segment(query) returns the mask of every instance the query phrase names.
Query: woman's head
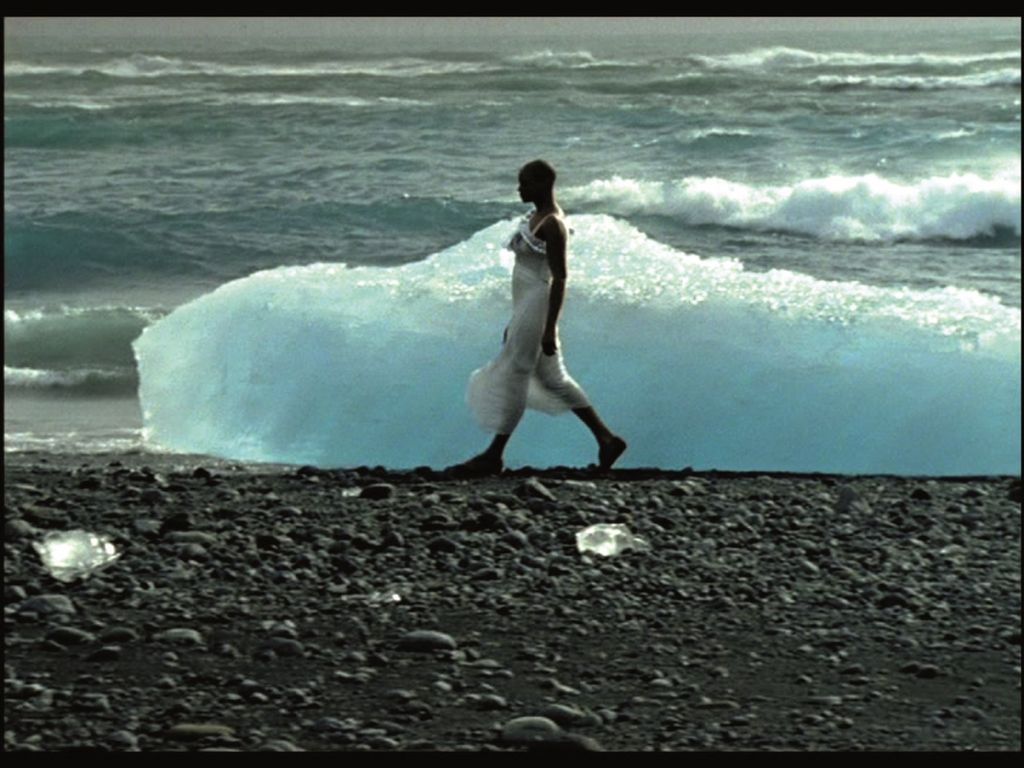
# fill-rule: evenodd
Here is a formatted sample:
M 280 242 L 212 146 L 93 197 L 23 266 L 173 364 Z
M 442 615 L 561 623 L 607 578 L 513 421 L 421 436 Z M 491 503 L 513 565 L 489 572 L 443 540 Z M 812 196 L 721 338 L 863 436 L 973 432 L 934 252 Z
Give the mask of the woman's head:
M 542 160 L 535 160 L 523 166 L 519 172 L 519 189 L 520 195 L 524 202 L 535 202 L 540 198 L 551 197 L 556 177 L 555 169 L 548 163 Z

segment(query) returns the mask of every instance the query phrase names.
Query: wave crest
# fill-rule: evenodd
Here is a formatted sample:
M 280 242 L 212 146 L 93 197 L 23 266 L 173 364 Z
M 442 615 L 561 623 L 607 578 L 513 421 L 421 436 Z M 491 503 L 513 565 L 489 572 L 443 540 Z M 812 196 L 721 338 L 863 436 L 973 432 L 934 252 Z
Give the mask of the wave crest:
M 691 225 L 716 225 L 765 231 L 785 231 L 834 240 L 867 241 L 941 239 L 962 240 L 993 236 L 1002 228 L 1021 236 L 1020 183 L 1019 170 L 1015 177 L 985 179 L 971 173 L 924 179 L 915 183 L 898 183 L 873 174 L 857 176 L 836 176 L 806 180 L 793 185 L 753 186 L 719 178 L 689 177 L 673 182 L 651 182 L 615 177 L 566 190 L 565 197 L 575 204 L 599 205 L 619 215 L 631 215 L 639 212 L 673 216 Z

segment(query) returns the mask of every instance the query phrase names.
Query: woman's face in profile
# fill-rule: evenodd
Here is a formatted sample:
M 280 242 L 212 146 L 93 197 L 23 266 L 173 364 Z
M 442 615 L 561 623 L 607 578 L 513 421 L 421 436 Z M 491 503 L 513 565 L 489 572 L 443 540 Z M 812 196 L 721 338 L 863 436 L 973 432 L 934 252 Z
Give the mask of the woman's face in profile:
M 536 185 L 533 179 L 526 173 L 520 172 L 518 179 L 519 184 L 518 189 L 520 197 L 523 202 L 531 202 L 534 198 L 534 190 Z

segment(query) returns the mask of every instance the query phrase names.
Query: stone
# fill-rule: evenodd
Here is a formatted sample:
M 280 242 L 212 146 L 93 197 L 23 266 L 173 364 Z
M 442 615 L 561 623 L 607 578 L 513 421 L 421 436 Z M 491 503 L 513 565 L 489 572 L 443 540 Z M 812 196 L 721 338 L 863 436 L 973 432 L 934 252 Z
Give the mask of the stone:
M 601 719 L 595 715 L 585 712 L 574 707 L 556 703 L 547 705 L 540 710 L 539 716 L 548 718 L 560 726 L 567 727 L 589 725 L 601 725 Z
M 230 737 L 234 735 L 234 729 L 226 725 L 214 723 L 183 723 L 170 727 L 166 733 L 167 737 L 175 740 L 186 741 L 191 741 L 209 737 Z
M 135 630 L 128 627 L 111 627 L 100 633 L 99 638 L 100 642 L 105 643 L 117 643 L 132 642 L 138 640 L 139 636 Z
M 394 485 L 387 483 L 376 483 L 363 488 L 358 497 L 373 500 L 384 500 L 392 498 L 396 495 L 396 489 Z
M 71 599 L 64 595 L 46 594 L 32 597 L 22 602 L 18 607 L 18 613 L 31 612 L 44 615 L 58 614 L 62 613 L 69 614 L 78 613 Z
M 553 492 L 535 478 L 531 477 L 526 480 L 516 489 L 516 493 L 523 499 L 537 498 L 553 502 L 557 500 Z
M 81 644 L 91 642 L 95 639 L 92 634 L 76 628 L 62 626 L 54 629 L 47 633 L 46 639 L 52 641 L 57 642 L 65 646 Z
M 182 645 L 202 645 L 204 641 L 201 634 L 196 630 L 185 628 L 173 628 L 153 635 L 154 640 L 160 642 L 167 642 Z
M 37 529 L 28 522 L 21 519 L 13 519 L 5 522 L 4 537 L 5 541 L 14 541 L 32 537 L 38 533 Z
M 536 742 L 550 741 L 559 738 L 563 733 L 562 728 L 552 720 L 546 717 L 534 716 L 526 716 L 512 719 L 503 724 L 500 737 L 502 743 L 513 745 L 526 745 Z
M 398 650 L 414 651 L 456 650 L 457 643 L 451 636 L 441 632 L 426 630 L 416 630 L 403 635 L 398 644 Z

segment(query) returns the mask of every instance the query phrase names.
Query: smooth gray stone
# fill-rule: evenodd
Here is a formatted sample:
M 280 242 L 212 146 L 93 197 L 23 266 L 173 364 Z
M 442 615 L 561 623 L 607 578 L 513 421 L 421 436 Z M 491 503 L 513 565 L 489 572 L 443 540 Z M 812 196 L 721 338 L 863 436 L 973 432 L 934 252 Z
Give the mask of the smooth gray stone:
M 359 498 L 363 498 L 373 500 L 382 500 L 389 499 L 396 495 L 396 490 L 395 486 L 387 483 L 378 483 L 364 487 L 360 493 Z
M 165 734 L 170 738 L 176 740 L 191 741 L 213 736 L 232 736 L 235 732 L 233 728 L 226 725 L 214 723 L 183 723 L 170 727 Z
M 457 649 L 457 642 L 449 635 L 440 632 L 428 630 L 417 630 L 408 633 L 401 638 L 398 645 L 399 650 L 416 651 L 453 650 Z
M 540 481 L 532 477 L 524 481 L 518 488 L 516 492 L 523 499 L 537 498 L 549 501 L 556 501 L 557 499 L 550 489 L 543 485 Z
M 65 595 L 47 594 L 33 597 L 22 602 L 18 607 L 18 612 L 32 612 L 44 615 L 63 613 L 78 613 L 71 599 Z
M 176 644 L 189 645 L 202 645 L 204 641 L 202 635 L 196 630 L 185 628 L 173 628 L 153 635 L 153 640 L 160 642 L 168 642 Z
M 119 643 L 136 641 L 139 637 L 138 633 L 134 630 L 128 627 L 112 627 L 103 631 L 99 636 L 99 640 L 104 643 Z
M 21 519 L 13 519 L 5 522 L 4 537 L 5 541 L 13 541 L 32 537 L 38 533 L 37 529 L 28 522 Z
M 60 643 L 66 646 L 87 643 L 92 641 L 96 638 L 92 634 L 72 627 L 58 627 L 47 633 L 46 639 Z
M 100 648 L 85 657 L 85 660 L 91 662 L 100 662 L 115 661 L 121 658 L 122 652 L 120 646 L 108 645 Z
M 558 724 L 547 717 L 532 716 L 514 718 L 503 724 L 500 739 L 501 743 L 512 744 L 525 744 L 555 740 L 562 736 L 564 732 Z

